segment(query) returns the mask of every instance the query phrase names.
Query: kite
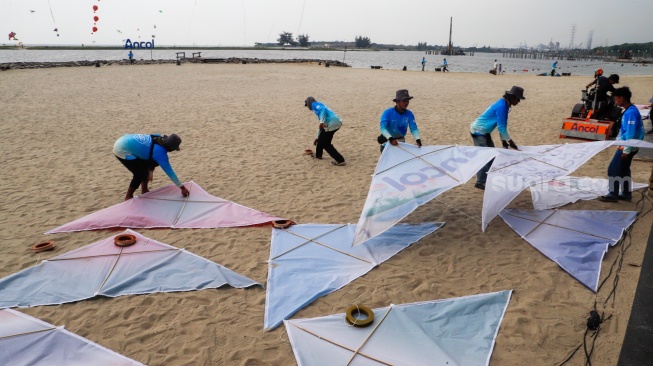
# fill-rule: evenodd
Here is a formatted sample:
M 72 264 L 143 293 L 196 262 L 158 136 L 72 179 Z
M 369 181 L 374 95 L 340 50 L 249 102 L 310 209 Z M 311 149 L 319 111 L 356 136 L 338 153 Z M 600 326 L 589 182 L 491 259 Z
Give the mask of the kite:
M 249 226 L 267 224 L 283 219 L 210 195 L 194 182 L 184 183 L 191 193 L 188 197 L 181 196 L 178 188 L 174 185 L 166 186 L 96 212 L 49 231 L 45 234 L 114 228 L 217 228 Z
M 400 143 L 396 146 L 388 144 L 384 150 L 375 169 L 370 188 L 363 210 L 359 219 L 353 245 L 356 245 L 387 230 L 420 206 L 428 202 L 448 190 L 465 183 L 480 169 L 503 150 L 510 154 L 510 150 L 467 146 L 439 145 L 417 147 L 409 144 Z
M 373 322 L 367 327 L 352 326 L 345 322 L 345 314 L 336 314 L 318 318 L 283 321 L 297 362 L 300 366 L 323 365 L 463 365 L 467 366 L 488 365 L 499 329 L 509 303 L 512 290 L 447 299 L 394 305 L 370 310 L 373 314 Z
M 293 314 L 316 299 L 337 290 L 376 267 L 407 247 L 442 227 L 445 223 L 424 223 L 417 225 L 401 224 L 393 227 L 382 234 L 355 247 L 350 246 L 357 226 L 349 224 L 341 225 L 309 224 L 295 225 L 283 230 L 273 229 L 271 243 L 264 324 L 265 330 L 271 330 Z
M 588 288 L 595 292 L 598 288 L 602 260 L 609 246 L 614 246 L 621 238 L 625 230 L 635 221 L 637 213 L 633 211 L 598 211 L 586 210 L 582 211 L 554 210 L 537 210 L 533 211 L 512 209 L 507 209 L 500 212 L 500 217 L 517 233 L 540 252 L 555 262 L 563 269 Z
M 523 156 L 499 155 L 495 160 L 489 172 L 484 195 L 482 214 L 482 230 L 485 231 L 490 221 L 495 217 L 522 191 L 531 186 L 544 183 L 560 177 L 567 176 L 599 152 L 612 145 L 629 146 L 647 148 L 653 148 L 653 143 L 637 140 L 618 140 L 614 141 L 597 141 L 582 143 L 533 146 L 520 146 L 521 151 L 536 153 L 531 156 Z
M 144 365 L 136 361 L 121 355 L 66 330 L 62 327 L 58 327 L 17 311 L 6 309 L 0 311 L 0 361 L 1 365 L 33 365 L 37 366 L 64 365 Z
M 608 193 L 608 179 L 601 179 L 597 178 L 564 176 L 550 181 L 531 186 L 530 190 L 534 209 L 539 210 L 549 209 L 558 207 L 581 200 L 591 200 Z M 631 189 L 636 190 L 646 188 L 647 184 L 633 183 Z
M 127 229 L 121 234 L 107 238 L 73 251 L 58 256 L 4 278 L 0 279 L 0 308 L 61 304 L 83 300 L 98 296 L 114 297 L 159 292 L 172 292 L 189 291 L 220 287 L 226 284 L 236 288 L 242 288 L 261 284 L 234 272 L 218 264 L 181 249 L 154 240 Z M 130 246 L 127 240 L 134 240 Z
M 13 32 L 10 32 L 8 36 L 9 38 L 9 40 L 19 40 L 16 37 L 16 33 L 12 31 Z

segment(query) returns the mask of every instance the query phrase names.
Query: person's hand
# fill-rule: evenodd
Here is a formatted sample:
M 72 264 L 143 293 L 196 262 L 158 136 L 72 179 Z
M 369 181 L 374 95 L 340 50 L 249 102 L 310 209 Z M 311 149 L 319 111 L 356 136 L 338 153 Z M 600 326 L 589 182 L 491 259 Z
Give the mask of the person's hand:
M 392 137 L 387 140 L 389 141 L 391 145 L 396 146 L 398 145 L 397 139 L 396 139 Z
M 318 139 L 315 139 L 313 143 L 314 146 L 316 146 L 318 142 Z
M 512 139 L 510 139 L 509 141 L 508 139 L 508 143 L 510 147 L 511 148 L 516 150 L 520 150 L 519 149 L 515 143 L 514 143 Z
M 422 144 L 421 139 L 416 139 L 417 146 L 421 148 Z
M 505 140 L 501 140 L 503 148 L 505 149 L 509 149 L 509 145 L 507 141 Z
M 628 153 L 622 153 L 621 157 L 619 158 L 622 160 L 627 160 L 629 155 Z
M 188 197 L 190 193 L 185 186 L 182 185 L 180 188 L 181 190 L 181 192 L 184 197 Z
M 326 127 L 324 123 L 320 123 L 319 128 L 320 129 L 325 129 Z

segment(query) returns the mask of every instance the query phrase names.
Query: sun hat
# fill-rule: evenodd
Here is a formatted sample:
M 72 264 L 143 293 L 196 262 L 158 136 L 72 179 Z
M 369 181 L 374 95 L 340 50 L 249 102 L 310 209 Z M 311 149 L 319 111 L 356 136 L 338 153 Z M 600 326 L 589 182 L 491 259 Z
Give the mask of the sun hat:
M 409 95 L 409 93 L 407 89 L 396 90 L 396 95 L 395 99 L 392 100 L 395 102 L 400 101 L 413 99 L 413 97 Z
M 513 86 L 510 90 L 505 92 L 506 94 L 514 96 L 521 100 L 522 100 L 526 99 L 523 94 L 524 93 L 524 89 L 518 86 Z
M 180 149 L 180 145 L 182 141 L 180 137 L 176 134 L 172 134 L 168 136 L 164 136 L 163 142 L 163 146 L 169 151 L 181 150 Z
M 308 107 L 311 111 L 312 109 L 312 105 L 315 101 L 316 102 L 315 98 L 314 98 L 310 96 L 305 100 L 305 107 Z

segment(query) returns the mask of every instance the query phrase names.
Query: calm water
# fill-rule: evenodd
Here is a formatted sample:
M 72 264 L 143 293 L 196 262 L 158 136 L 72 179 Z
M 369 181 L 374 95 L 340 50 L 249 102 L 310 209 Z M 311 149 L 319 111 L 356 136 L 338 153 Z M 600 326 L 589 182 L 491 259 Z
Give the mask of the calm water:
M 401 69 L 405 66 L 412 71 L 421 70 L 422 56 L 427 58 L 426 70 L 433 72 L 435 67 L 442 66 L 444 55 L 426 55 L 421 51 L 319 51 L 297 50 L 201 50 L 203 58 L 227 58 L 231 57 L 269 59 L 315 59 L 343 61 L 355 68 L 370 68 L 370 66 L 381 66 L 385 69 Z M 477 53 L 473 56 L 447 56 L 450 72 L 488 73 L 496 59 L 501 63 L 505 73 L 532 74 L 539 74 L 550 71 L 552 60 L 503 58 L 501 53 Z M 127 59 L 127 50 L 24 50 L 0 50 L 0 63 L 17 62 L 48 62 L 110 60 Z M 596 61 L 571 61 L 563 60 L 558 62 L 558 72 L 592 76 L 596 68 L 603 68 L 605 74 L 616 73 L 622 75 L 653 75 L 653 65 L 647 66 Z M 188 57 L 196 50 L 158 50 L 138 50 L 134 52 L 136 59 L 176 59 L 176 52 L 185 51 Z

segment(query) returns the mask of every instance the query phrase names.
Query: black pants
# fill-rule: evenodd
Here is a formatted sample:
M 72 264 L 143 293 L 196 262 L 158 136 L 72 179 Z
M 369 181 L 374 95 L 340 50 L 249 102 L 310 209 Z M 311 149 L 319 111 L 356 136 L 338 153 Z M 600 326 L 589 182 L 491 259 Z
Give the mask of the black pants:
M 158 164 L 154 161 L 143 160 L 141 159 L 127 160 L 120 158 L 116 156 L 116 158 L 134 175 L 130 183 L 129 187 L 134 190 L 138 188 L 142 183 L 148 179 L 148 171 L 154 169 Z
M 345 161 L 344 157 L 340 154 L 332 144 L 332 142 L 334 135 L 338 130 L 330 131 L 328 132 L 322 129 L 319 134 L 317 143 L 315 156 L 322 159 L 323 151 L 324 149 L 336 162 L 341 163 Z

